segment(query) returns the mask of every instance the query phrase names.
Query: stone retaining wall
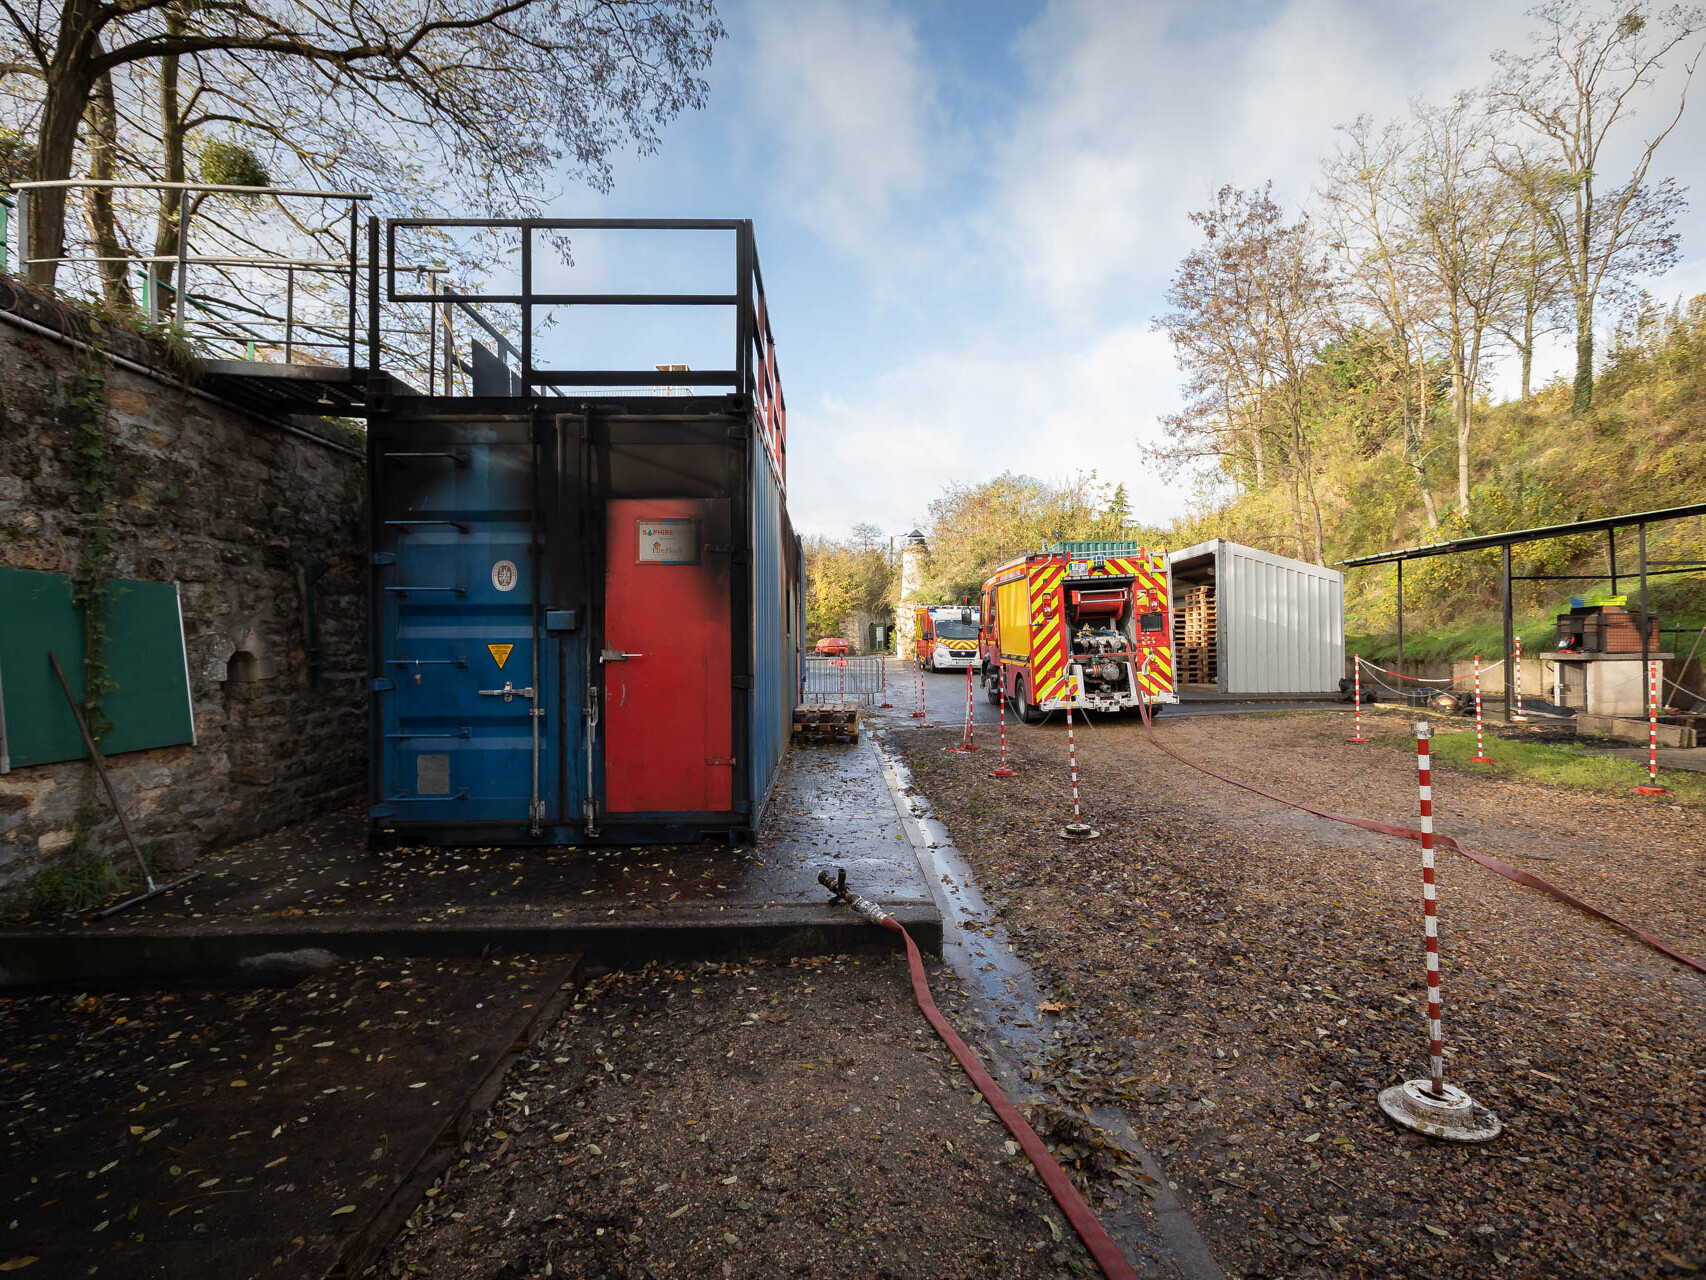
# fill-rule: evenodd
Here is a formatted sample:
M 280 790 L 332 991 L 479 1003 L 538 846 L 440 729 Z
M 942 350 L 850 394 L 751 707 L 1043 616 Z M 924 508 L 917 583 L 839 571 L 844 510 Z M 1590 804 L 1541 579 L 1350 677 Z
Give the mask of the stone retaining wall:
M 266 420 L 184 389 L 158 349 L 117 329 L 101 339 L 110 352 L 159 371 L 154 377 L 106 361 L 115 499 L 107 510 L 115 536 L 111 576 L 180 584 L 197 744 L 112 756 L 112 772 L 139 833 L 168 865 L 358 799 L 365 769 L 364 464 L 359 433 L 328 422 Z M 66 378 L 88 354 L 16 322 L 18 316 L 61 332 L 91 336 L 86 320 L 0 277 L 0 566 L 70 573 L 78 557 L 76 412 L 65 391 Z M 0 778 L 0 897 L 19 898 L 46 862 L 72 845 L 75 814 L 93 779 L 86 761 L 17 768 Z M 317 685 L 309 687 L 302 569 L 312 561 L 330 566 L 315 588 L 322 660 Z M 121 831 L 104 797 L 97 798 L 100 816 L 89 846 L 115 858 L 123 852 Z

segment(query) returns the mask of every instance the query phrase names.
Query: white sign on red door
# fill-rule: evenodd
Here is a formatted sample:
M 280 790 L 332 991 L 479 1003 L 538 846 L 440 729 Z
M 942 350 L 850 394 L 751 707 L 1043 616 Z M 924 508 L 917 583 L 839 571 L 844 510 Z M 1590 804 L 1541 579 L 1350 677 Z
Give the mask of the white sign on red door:
M 693 518 L 636 520 L 637 549 L 636 562 L 643 564 L 698 564 L 699 558 L 698 520 Z

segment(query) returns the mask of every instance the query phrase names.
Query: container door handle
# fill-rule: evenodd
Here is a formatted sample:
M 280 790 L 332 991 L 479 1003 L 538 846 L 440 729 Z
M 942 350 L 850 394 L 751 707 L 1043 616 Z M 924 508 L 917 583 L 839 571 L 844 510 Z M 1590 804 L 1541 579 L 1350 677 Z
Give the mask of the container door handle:
M 634 652 L 628 652 L 607 648 L 602 651 L 600 658 L 601 663 L 619 662 L 634 659 L 643 658 L 645 654 Z

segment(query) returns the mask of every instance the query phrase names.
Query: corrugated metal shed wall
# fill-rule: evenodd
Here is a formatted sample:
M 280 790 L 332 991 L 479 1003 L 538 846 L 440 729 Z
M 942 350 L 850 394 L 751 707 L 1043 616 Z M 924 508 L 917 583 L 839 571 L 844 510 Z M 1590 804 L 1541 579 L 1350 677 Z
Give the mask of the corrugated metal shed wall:
M 1343 575 L 1335 570 L 1220 540 L 1170 554 L 1169 563 L 1214 554 L 1218 627 L 1218 688 L 1226 694 L 1335 693 L 1344 670 Z

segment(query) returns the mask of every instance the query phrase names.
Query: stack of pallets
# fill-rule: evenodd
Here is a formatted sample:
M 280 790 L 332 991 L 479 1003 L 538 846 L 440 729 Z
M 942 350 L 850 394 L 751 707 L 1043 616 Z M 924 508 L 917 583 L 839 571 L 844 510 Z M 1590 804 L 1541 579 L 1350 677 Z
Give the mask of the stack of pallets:
M 1177 681 L 1184 684 L 1213 683 L 1218 679 L 1217 650 L 1217 605 L 1214 587 L 1208 583 L 1186 587 L 1177 600 L 1174 615 L 1174 658 Z
M 859 708 L 857 703 L 843 702 L 818 705 L 800 705 L 795 708 L 793 722 L 794 741 L 812 743 L 856 743 L 859 738 Z

